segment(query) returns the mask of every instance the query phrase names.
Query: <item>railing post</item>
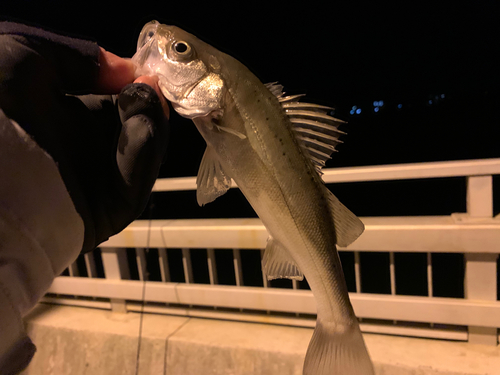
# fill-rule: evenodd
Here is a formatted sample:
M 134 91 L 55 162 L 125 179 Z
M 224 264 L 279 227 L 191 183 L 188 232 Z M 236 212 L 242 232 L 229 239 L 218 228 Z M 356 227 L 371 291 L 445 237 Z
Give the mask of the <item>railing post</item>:
M 490 300 L 496 300 L 497 296 L 496 284 L 497 284 L 497 261 L 498 254 L 472 253 L 465 253 L 465 298 L 469 299 Z M 492 176 L 472 176 L 467 178 L 467 212 L 470 218 L 491 218 L 493 214 Z M 497 345 L 498 340 L 497 327 L 487 327 L 469 326 L 469 342 L 478 344 Z M 479 242 L 477 246 L 482 246 Z
M 75 260 L 68 268 L 69 274 L 71 277 L 75 277 L 80 276 L 78 266 L 76 261 Z
M 214 285 L 218 284 L 218 277 L 216 264 L 215 260 L 215 256 L 214 249 L 212 248 L 208 248 L 207 251 L 207 263 L 208 267 L 210 284 Z
M 97 277 L 97 271 L 96 267 L 94 253 L 90 252 L 85 254 L 84 253 L 84 257 L 87 270 L 89 278 L 93 278 Z
M 188 248 L 182 248 L 182 258 L 185 281 L 186 284 L 190 284 L 193 283 L 193 273 L 191 259 L 190 253 L 190 249 Z
M 125 279 L 130 279 L 130 273 L 129 271 L 126 253 L 126 249 L 118 248 L 101 248 L 101 253 L 105 277 L 108 279 L 118 280 Z M 126 301 L 122 299 L 117 299 L 111 298 L 111 303 L 112 311 L 125 313 L 127 312 L 126 305 Z

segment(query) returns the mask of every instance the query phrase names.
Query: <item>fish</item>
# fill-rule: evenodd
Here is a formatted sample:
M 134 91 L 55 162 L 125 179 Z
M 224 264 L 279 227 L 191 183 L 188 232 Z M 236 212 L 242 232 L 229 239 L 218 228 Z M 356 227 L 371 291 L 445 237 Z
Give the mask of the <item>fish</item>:
M 317 304 L 317 322 L 304 359 L 303 375 L 374 375 L 374 369 L 350 301 L 336 246 L 346 247 L 364 232 L 364 224 L 332 194 L 321 178 L 321 170 L 340 141 L 339 137 L 344 133 L 337 128 L 344 122 L 329 115 L 330 107 L 300 101 L 300 95 L 285 95 L 282 85 L 275 82 L 264 84 L 243 64 L 180 28 L 151 21 L 143 27 L 138 39 L 137 50 L 132 59 L 137 67 L 137 74 L 157 75 L 162 94 L 170 101 L 177 114 L 192 120 L 207 144 L 197 175 L 197 200 L 199 205 L 210 203 L 225 193 L 234 181 L 256 212 L 269 234 L 262 264 L 268 279 L 283 278 L 302 280 L 305 274 Z

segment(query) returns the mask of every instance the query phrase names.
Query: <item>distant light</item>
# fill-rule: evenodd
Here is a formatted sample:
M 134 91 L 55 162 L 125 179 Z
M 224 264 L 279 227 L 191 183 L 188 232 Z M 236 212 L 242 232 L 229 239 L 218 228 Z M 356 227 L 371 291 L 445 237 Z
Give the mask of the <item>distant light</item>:
M 352 109 L 350 112 L 351 115 L 354 115 L 355 113 L 354 109 L 353 111 Z
M 356 109 L 356 114 L 360 114 L 362 112 L 361 108 L 357 108 L 359 109 Z
M 374 110 L 374 112 L 379 112 L 379 107 L 375 107 Z
M 444 99 L 445 98 L 445 94 L 441 94 L 441 98 Z
M 378 105 L 378 101 L 374 101 L 373 104 L 374 107 L 377 107 Z
M 356 110 L 357 108 L 357 106 L 352 106 L 352 110 Z
M 402 104 L 398 104 L 397 107 L 399 109 L 400 109 L 404 106 Z
M 430 99 L 428 102 L 429 105 L 432 105 L 433 103 L 432 99 L 431 101 Z
M 380 107 L 384 105 L 384 100 L 383 102 L 382 100 L 378 102 L 378 104 Z

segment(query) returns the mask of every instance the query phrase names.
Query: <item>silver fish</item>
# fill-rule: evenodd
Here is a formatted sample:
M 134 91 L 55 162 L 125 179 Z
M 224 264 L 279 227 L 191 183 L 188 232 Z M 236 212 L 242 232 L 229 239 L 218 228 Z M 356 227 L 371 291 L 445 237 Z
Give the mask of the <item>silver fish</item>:
M 328 115 L 330 108 L 298 101 L 298 96 L 285 96 L 280 85 L 275 83 L 264 85 L 241 63 L 177 27 L 164 25 L 153 21 L 145 25 L 139 37 L 137 51 L 133 58 L 140 74 L 158 75 L 161 91 L 180 115 L 192 119 L 207 144 L 197 178 L 197 201 L 201 205 L 211 202 L 228 190 L 233 179 L 257 213 L 270 234 L 263 260 L 263 267 L 269 279 L 280 278 L 302 279 L 305 273 L 317 304 L 317 324 L 307 351 L 303 371 L 305 375 L 367 375 L 375 373 L 350 302 L 336 246 L 348 246 L 365 230 L 362 222 L 342 204 L 326 187 L 321 178 L 321 169 L 339 141 L 341 121 Z

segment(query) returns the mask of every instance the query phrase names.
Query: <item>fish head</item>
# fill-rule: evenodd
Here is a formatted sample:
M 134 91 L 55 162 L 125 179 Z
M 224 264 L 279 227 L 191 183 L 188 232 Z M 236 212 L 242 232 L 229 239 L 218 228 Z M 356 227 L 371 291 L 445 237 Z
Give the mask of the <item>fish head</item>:
M 155 21 L 151 21 L 143 27 L 138 39 L 137 50 L 131 61 L 137 65 L 137 75 L 156 75 L 159 79 L 158 84 L 164 96 L 170 101 L 177 112 L 184 117 L 191 118 L 204 116 L 214 111 L 220 110 L 222 93 L 224 86 L 220 73 L 220 66 L 215 53 L 211 52 L 212 47 L 192 35 L 177 27 L 165 25 Z

